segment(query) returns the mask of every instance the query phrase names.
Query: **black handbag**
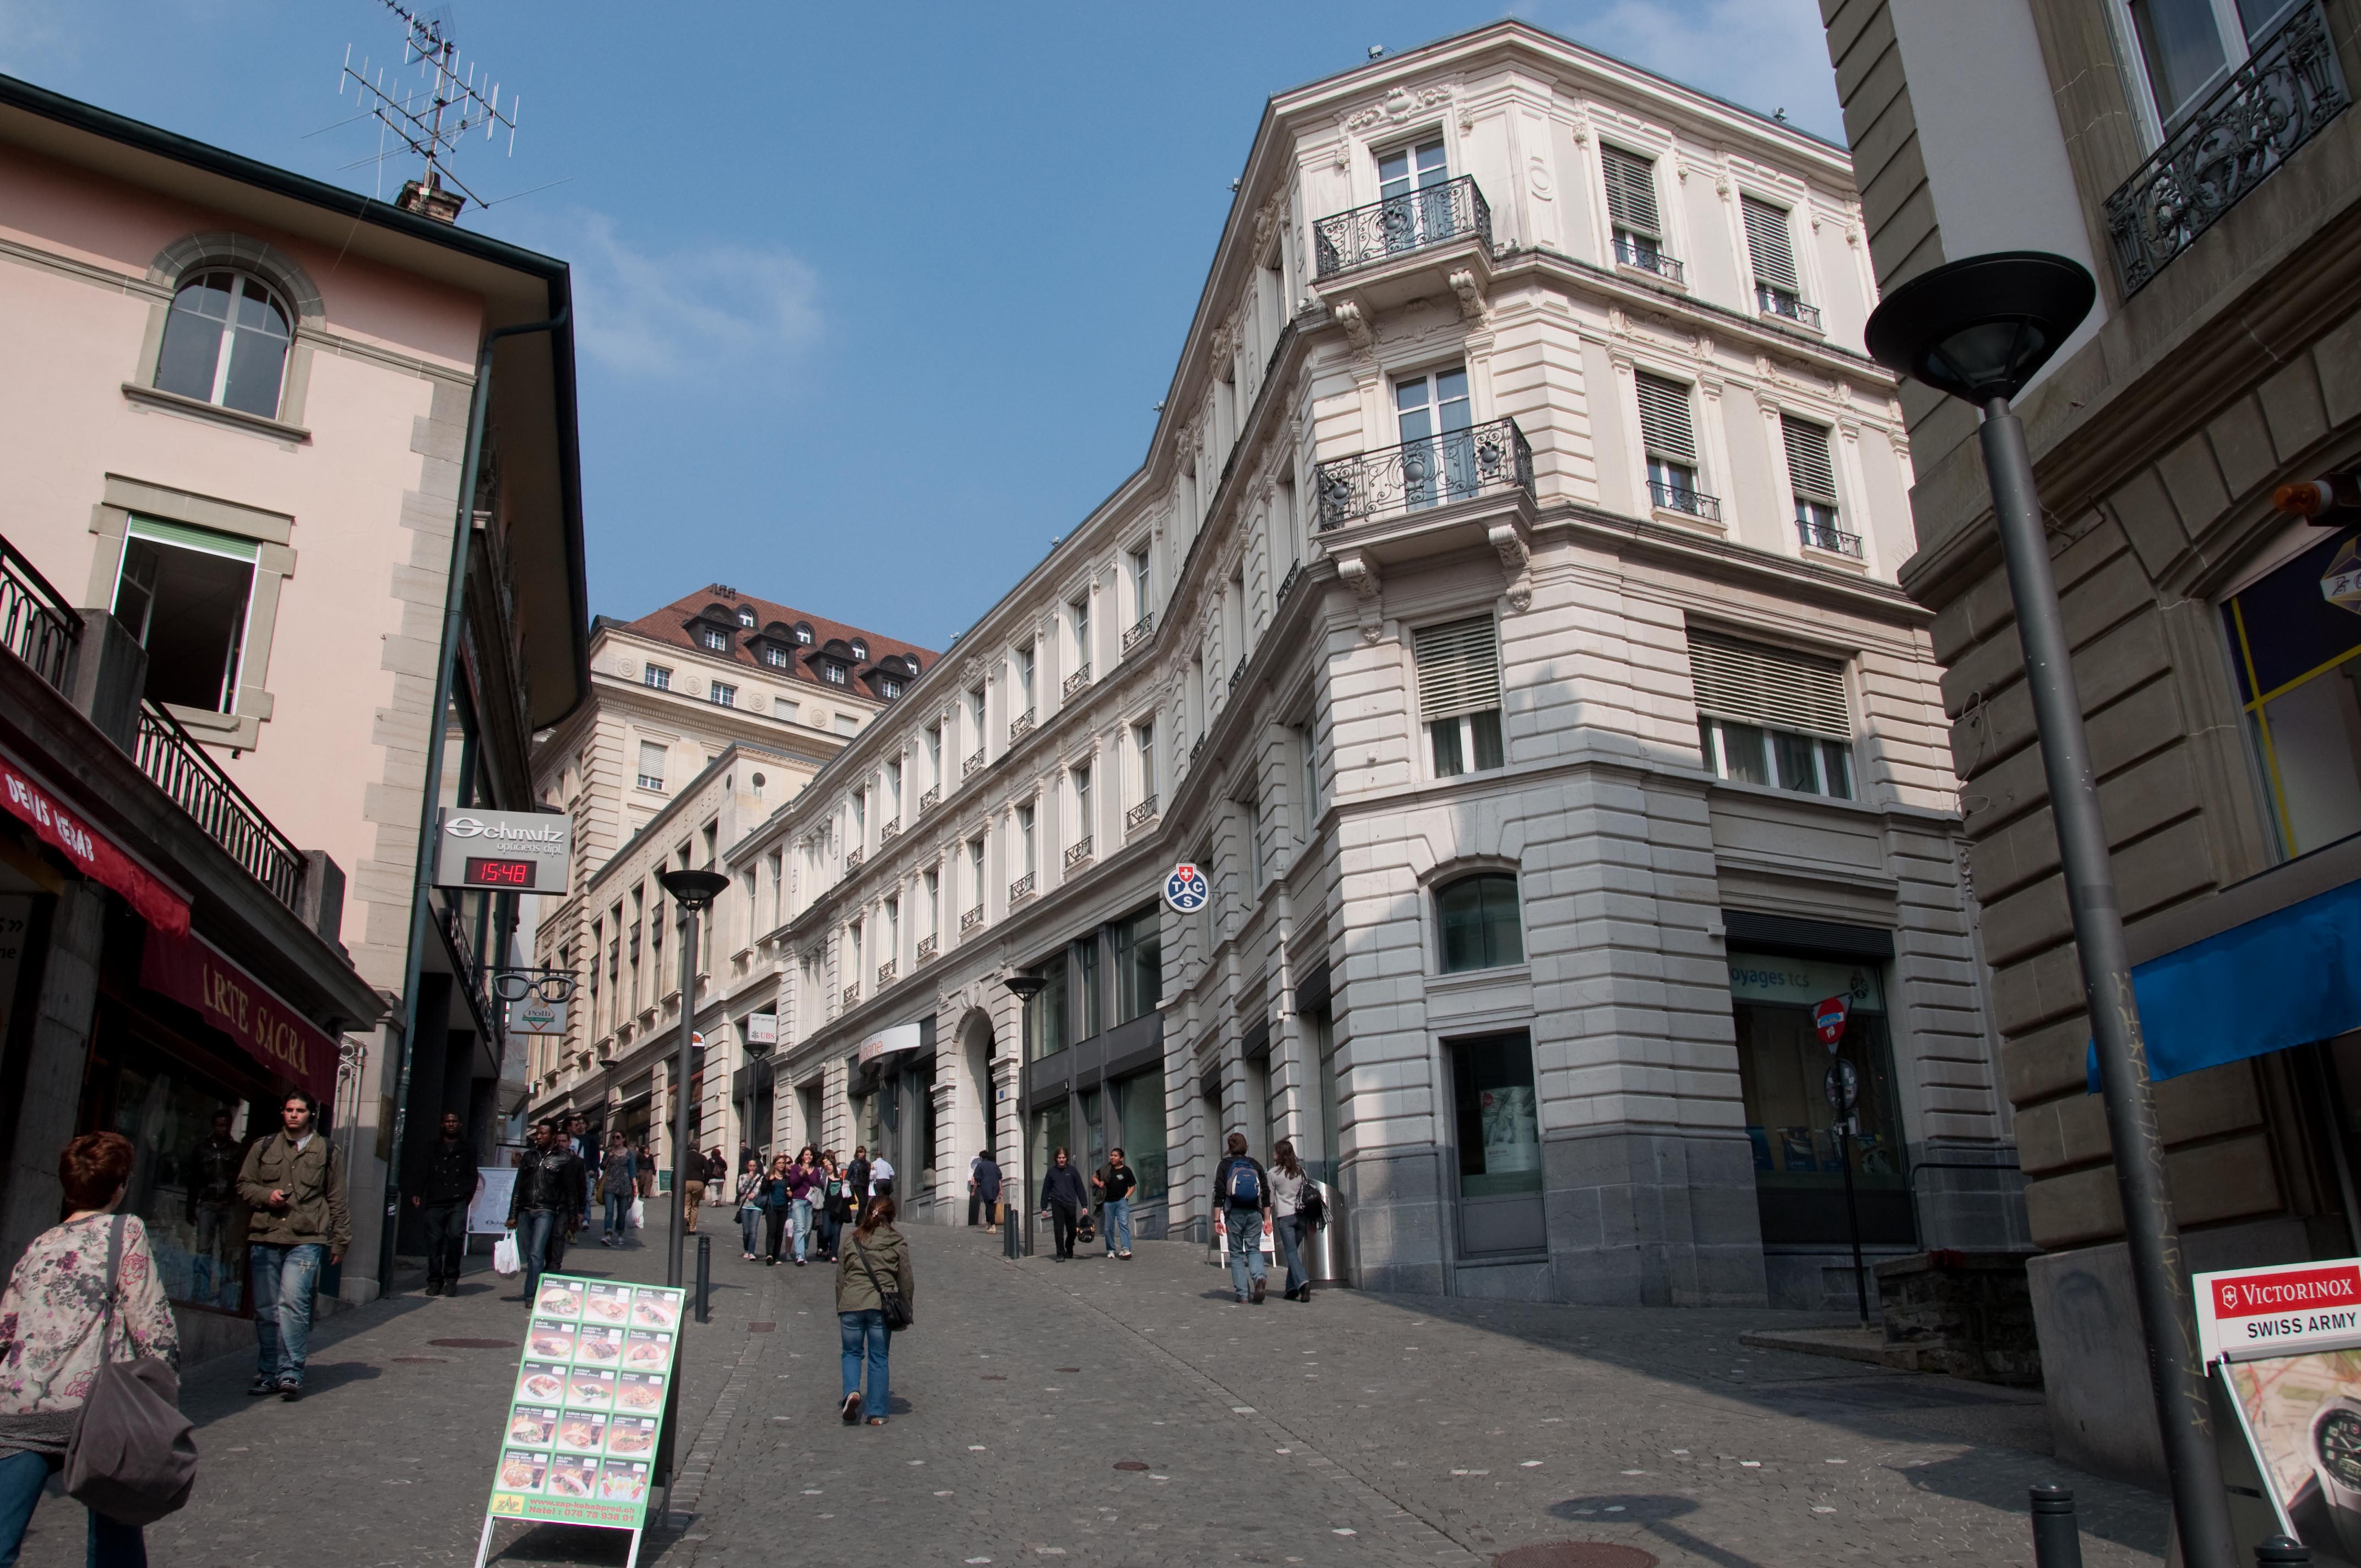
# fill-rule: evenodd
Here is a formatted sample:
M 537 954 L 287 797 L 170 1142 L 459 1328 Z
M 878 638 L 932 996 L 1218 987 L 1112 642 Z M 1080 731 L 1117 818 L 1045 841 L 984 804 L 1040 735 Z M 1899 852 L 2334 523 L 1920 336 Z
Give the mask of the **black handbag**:
M 897 1289 L 889 1291 L 877 1277 L 866 1255 L 865 1248 L 855 1239 L 852 1244 L 862 1267 L 878 1297 L 881 1313 L 889 1332 L 906 1330 L 914 1324 L 914 1315 L 908 1298 Z

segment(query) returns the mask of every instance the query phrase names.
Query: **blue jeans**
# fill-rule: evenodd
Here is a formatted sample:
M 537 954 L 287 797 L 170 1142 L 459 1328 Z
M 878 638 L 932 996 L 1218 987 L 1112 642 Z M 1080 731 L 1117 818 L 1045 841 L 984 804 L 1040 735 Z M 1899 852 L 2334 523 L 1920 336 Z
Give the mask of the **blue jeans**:
M 763 1210 L 758 1207 L 746 1207 L 740 1211 L 742 1251 L 748 1255 L 759 1256 L 763 1249 Z
M 835 1204 L 824 1201 L 820 1204 L 818 1217 L 820 1248 L 823 1255 L 831 1257 L 837 1254 L 842 1221 Z
M 1227 1260 L 1234 1288 L 1238 1295 L 1246 1296 L 1249 1289 L 1249 1273 L 1254 1282 L 1266 1278 L 1266 1265 L 1259 1245 L 1262 1223 L 1261 1210 L 1231 1207 L 1226 1210 L 1224 1219 L 1227 1239 Z
M 0 1458 L 0 1568 L 16 1568 L 27 1528 L 52 1468 L 47 1455 L 20 1450 Z M 148 1563 L 142 1530 L 91 1510 L 87 1536 L 86 1568 L 145 1568 Z
M 1274 1229 L 1278 1251 L 1286 1269 L 1286 1290 L 1292 1294 L 1310 1283 L 1308 1273 L 1301 1260 L 1301 1249 L 1304 1234 L 1303 1221 L 1301 1212 L 1274 1217 Z
M 865 1348 L 867 1376 L 863 1415 L 882 1419 L 887 1415 L 889 1400 L 889 1357 L 890 1335 L 880 1310 L 840 1312 L 842 1395 L 848 1396 L 862 1389 L 862 1366 Z
M 515 1234 L 522 1264 L 525 1297 L 529 1301 L 537 1299 L 539 1279 L 548 1266 L 547 1260 L 553 1236 L 558 1234 L 561 1217 L 555 1210 L 527 1209 L 520 1215 Z
M 1130 1200 L 1126 1198 L 1110 1199 L 1104 1203 L 1103 1230 L 1107 1254 L 1113 1256 L 1118 1250 L 1117 1235 L 1120 1232 L 1120 1251 L 1131 1251 L 1132 1239 L 1130 1210 Z
M 257 1242 L 250 1246 L 252 1296 L 258 1339 L 258 1380 L 302 1383 L 313 1318 L 314 1295 L 326 1248 L 321 1244 L 278 1245 Z
M 603 1234 L 609 1236 L 620 1235 L 628 1230 L 629 1215 L 634 1194 L 623 1191 L 609 1191 L 604 1200 Z
M 806 1259 L 812 1224 L 813 1204 L 809 1199 L 798 1199 L 792 1201 L 791 1213 L 793 1231 L 793 1255 L 798 1263 Z

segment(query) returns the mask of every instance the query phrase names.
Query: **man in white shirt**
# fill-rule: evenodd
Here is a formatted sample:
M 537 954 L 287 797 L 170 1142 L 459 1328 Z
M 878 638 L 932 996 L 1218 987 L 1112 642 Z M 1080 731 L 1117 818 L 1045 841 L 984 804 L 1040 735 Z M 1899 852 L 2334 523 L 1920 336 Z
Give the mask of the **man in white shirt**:
M 872 1161 L 869 1194 L 872 1198 L 892 1194 L 895 1170 L 889 1159 L 881 1152 Z

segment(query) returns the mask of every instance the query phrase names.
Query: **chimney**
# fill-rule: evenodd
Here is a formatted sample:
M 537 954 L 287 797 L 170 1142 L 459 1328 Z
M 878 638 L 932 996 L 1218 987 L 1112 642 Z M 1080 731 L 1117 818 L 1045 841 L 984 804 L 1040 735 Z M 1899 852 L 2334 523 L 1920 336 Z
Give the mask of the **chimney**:
M 426 181 L 408 181 L 401 188 L 395 204 L 402 210 L 418 214 L 445 224 L 454 225 L 467 200 L 464 196 L 443 189 L 431 172 Z

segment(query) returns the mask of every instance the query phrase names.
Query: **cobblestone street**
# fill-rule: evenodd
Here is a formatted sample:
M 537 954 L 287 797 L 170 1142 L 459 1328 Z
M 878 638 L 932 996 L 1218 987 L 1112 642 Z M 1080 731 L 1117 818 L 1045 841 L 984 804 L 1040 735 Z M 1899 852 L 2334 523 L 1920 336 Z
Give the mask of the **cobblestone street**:
M 1479 1563 L 1513 1546 L 1556 1539 L 1628 1541 L 1673 1564 L 1778 1565 L 1827 1562 L 2026 1563 L 2026 1486 L 2052 1477 L 2075 1486 L 2093 1567 L 2158 1562 L 2166 1510 L 2155 1495 L 2069 1472 L 2050 1460 L 2037 1399 L 1975 1384 L 1741 1345 L 1741 1332 L 1799 1321 L 1795 1314 L 1588 1310 L 1323 1292 L 1313 1302 L 1238 1307 L 1200 1247 L 1146 1243 L 1133 1262 L 1005 1262 L 994 1238 L 917 1227 L 918 1327 L 896 1343 L 892 1424 L 848 1430 L 836 1420 L 837 1347 L 829 1269 L 744 1265 L 731 1235 L 707 1227 L 715 1243 L 713 1322 L 686 1340 L 677 1503 L 642 1556 L 671 1566 L 826 1563 Z M 179 1565 L 471 1563 L 523 1321 L 513 1284 L 480 1273 L 456 1300 L 412 1297 L 337 1318 L 315 1340 L 312 1393 L 298 1406 L 243 1398 L 249 1364 L 233 1357 L 192 1372 L 183 1399 L 199 1421 L 203 1470 L 191 1508 L 149 1531 L 152 1559 Z M 501 1525 L 494 1562 L 620 1564 L 622 1535 Z M 81 1562 L 82 1510 L 53 1499 L 38 1513 L 24 1561 L 41 1568 Z M 573 1249 L 569 1272 L 661 1279 L 661 1233 L 643 1246 Z

